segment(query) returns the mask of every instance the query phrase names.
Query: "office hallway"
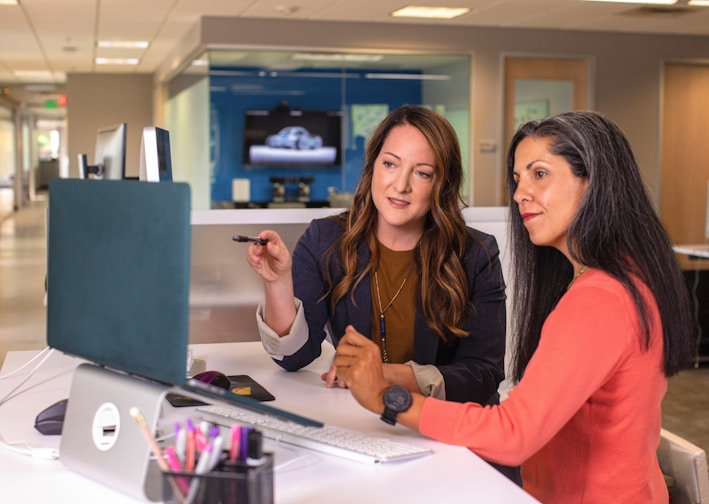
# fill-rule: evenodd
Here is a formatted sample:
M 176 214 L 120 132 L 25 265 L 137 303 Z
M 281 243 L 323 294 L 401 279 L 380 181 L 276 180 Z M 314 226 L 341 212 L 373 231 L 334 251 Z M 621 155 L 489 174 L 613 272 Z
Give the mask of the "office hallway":
M 46 346 L 46 310 L 44 306 L 44 284 L 46 272 L 46 233 L 45 224 L 46 194 L 40 194 L 36 201 L 31 202 L 19 212 L 13 212 L 13 190 L 8 188 L 0 188 L 0 357 L 3 361 L 7 351 L 41 349 Z
M 4 360 L 6 352 L 17 350 L 40 350 L 46 347 L 46 309 L 44 305 L 44 285 L 46 270 L 46 231 L 45 212 L 47 200 L 45 194 L 40 194 L 37 199 L 18 212 L 12 213 L 12 191 L 0 189 L 0 360 Z M 663 404 L 663 427 L 697 445 L 709 453 L 709 365 L 695 369 L 689 369 L 670 379 L 668 391 Z

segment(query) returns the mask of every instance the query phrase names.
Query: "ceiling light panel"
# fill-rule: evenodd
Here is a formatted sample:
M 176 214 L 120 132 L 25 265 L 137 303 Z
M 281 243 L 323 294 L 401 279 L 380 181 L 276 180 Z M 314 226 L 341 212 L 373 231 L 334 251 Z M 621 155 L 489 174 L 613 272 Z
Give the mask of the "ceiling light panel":
M 433 19 L 453 19 L 471 11 L 467 8 L 430 7 L 424 6 L 408 6 L 392 12 L 390 16 L 397 17 L 405 17 Z
M 619 3 L 646 4 L 649 5 L 674 5 L 678 0 L 583 0 L 589 2 L 596 2 Z
M 137 58 L 113 58 L 97 57 L 94 62 L 99 65 L 138 65 L 141 61 Z
M 49 78 L 53 75 L 50 71 L 40 70 L 17 70 L 12 73 L 17 77 L 32 78 L 37 78 L 44 79 Z
M 100 48 L 107 48 L 130 49 L 144 49 L 149 46 L 149 42 L 147 41 L 107 40 L 99 40 L 96 45 Z
M 383 55 L 375 54 L 343 53 L 344 54 L 332 53 L 295 53 L 292 57 L 293 60 L 316 61 L 332 61 L 355 62 L 376 62 L 381 61 L 384 57 Z

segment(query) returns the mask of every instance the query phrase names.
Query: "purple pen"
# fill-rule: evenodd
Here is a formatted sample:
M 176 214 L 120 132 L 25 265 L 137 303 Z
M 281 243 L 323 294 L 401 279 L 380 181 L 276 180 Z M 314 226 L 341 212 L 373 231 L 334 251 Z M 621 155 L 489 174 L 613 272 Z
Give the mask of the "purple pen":
M 210 455 L 210 459 L 208 463 L 207 471 L 212 471 L 216 467 L 217 467 L 222 460 L 222 454 L 223 440 L 222 436 L 218 435 L 210 441 L 212 445 L 212 450 Z
M 249 447 L 248 443 L 249 433 L 254 429 L 251 427 L 242 426 L 240 432 L 240 440 L 238 456 L 237 460 L 241 462 L 245 462 L 248 458 L 249 451 Z

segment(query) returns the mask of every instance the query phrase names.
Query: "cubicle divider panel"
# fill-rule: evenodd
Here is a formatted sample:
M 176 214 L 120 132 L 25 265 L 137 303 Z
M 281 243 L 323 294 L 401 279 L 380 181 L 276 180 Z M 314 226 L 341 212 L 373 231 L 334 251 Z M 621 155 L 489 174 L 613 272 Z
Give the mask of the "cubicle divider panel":
M 263 298 L 263 280 L 250 267 L 246 261 L 247 243 L 238 243 L 231 240 L 234 235 L 255 236 L 265 229 L 276 231 L 292 253 L 299 238 L 313 219 L 325 217 L 344 209 L 248 209 L 192 211 L 192 234 L 190 300 L 190 321 L 189 342 L 193 344 L 259 340 L 256 319 L 256 308 Z

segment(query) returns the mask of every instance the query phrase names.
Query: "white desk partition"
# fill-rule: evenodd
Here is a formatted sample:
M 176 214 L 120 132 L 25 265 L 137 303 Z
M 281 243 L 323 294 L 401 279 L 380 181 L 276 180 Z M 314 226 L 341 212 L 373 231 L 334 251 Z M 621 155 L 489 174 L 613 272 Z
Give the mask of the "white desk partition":
M 322 357 L 306 368 L 296 373 L 286 373 L 273 363 L 258 343 L 238 343 L 193 345 L 194 358 L 205 360 L 207 367 L 231 374 L 247 374 L 267 388 L 276 398 L 270 405 L 339 426 L 432 448 L 434 454 L 419 459 L 389 464 L 370 465 L 266 441 L 265 450 L 275 454 L 275 495 L 277 504 L 304 504 L 331 502 L 342 504 L 370 502 L 445 502 L 449 504 L 476 502 L 532 503 L 536 501 L 466 448 L 449 446 L 430 440 L 402 426 L 391 427 L 357 404 L 347 389 L 326 389 L 319 375 L 328 369 L 333 355 L 332 348 L 324 344 Z M 95 503 L 123 503 L 134 501 L 123 493 L 111 489 L 66 468 L 60 460 L 43 460 L 15 453 L 3 448 L 0 452 L 0 469 L 3 497 L 12 502 Z M 42 436 L 33 427 L 34 417 L 40 410 L 59 399 L 67 397 L 72 373 L 80 360 L 55 353 L 23 388 L 28 389 L 0 407 L 0 434 L 6 442 L 26 441 L 32 447 L 59 448 L 60 436 Z M 174 421 L 196 415 L 191 408 L 173 408 L 166 404 L 163 413 L 165 429 L 169 430 Z M 36 352 L 9 352 L 1 370 L 4 375 L 29 360 Z M 4 396 L 26 376 L 27 372 L 23 371 L 0 382 L 0 396 Z
M 255 314 L 257 305 L 263 298 L 263 287 L 261 278 L 252 270 L 246 261 L 246 244 L 232 241 L 232 235 L 242 235 L 253 236 L 266 229 L 277 231 L 291 251 L 302 233 L 313 219 L 328 216 L 343 209 L 249 209 L 192 211 L 192 244 L 190 300 L 190 343 L 204 343 L 258 340 Z
M 500 252 L 500 257 L 505 278 L 509 283 L 511 269 L 510 256 L 507 237 L 508 231 L 508 207 L 470 207 L 463 209 L 462 213 L 467 225 L 486 233 L 494 235 L 497 241 Z
M 470 207 L 463 210 L 463 215 L 467 225 L 481 231 L 495 236 L 500 252 L 500 258 L 502 269 L 506 284 L 507 304 L 507 321 L 506 345 L 507 351 L 505 357 L 505 367 L 508 371 L 511 367 L 511 334 L 509 330 L 509 323 L 511 312 L 511 300 L 513 290 L 511 272 L 511 260 L 508 239 L 508 207 Z M 501 398 L 505 398 L 513 386 L 510 381 L 506 379 L 500 385 L 499 390 Z

